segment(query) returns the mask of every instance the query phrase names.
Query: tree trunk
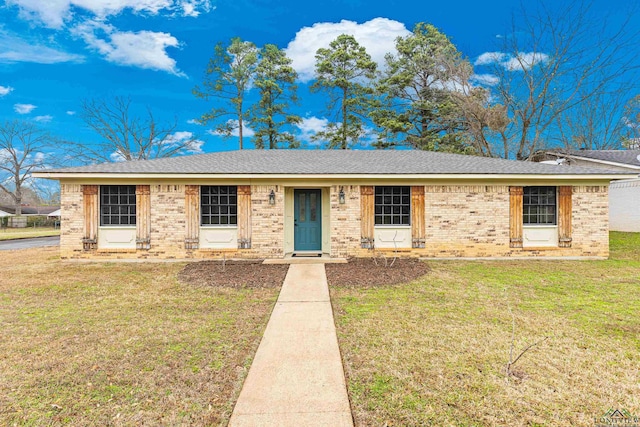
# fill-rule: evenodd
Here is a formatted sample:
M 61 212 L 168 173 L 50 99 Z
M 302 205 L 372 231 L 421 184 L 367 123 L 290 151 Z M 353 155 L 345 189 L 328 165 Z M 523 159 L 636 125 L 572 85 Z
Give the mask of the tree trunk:
M 347 90 L 345 87 L 343 90 L 343 101 L 342 105 L 343 115 L 343 126 L 342 130 L 343 132 L 342 149 L 347 149 L 347 128 L 346 130 L 347 122 L 347 108 L 346 104 L 347 96 Z
M 239 149 L 242 150 L 243 148 L 243 118 L 241 112 L 240 113 L 238 117 L 239 117 L 238 124 L 239 122 Z

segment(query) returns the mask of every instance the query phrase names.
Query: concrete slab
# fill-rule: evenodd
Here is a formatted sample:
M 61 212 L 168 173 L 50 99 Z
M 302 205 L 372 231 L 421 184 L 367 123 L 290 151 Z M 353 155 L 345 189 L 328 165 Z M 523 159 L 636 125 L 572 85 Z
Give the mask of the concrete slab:
M 343 368 L 340 356 L 324 267 L 322 264 L 303 264 L 290 266 L 278 299 L 230 420 L 230 427 L 257 426 L 321 426 L 352 427 L 353 423 L 347 394 Z
M 327 255 L 323 255 L 320 257 L 295 257 L 288 255 L 283 258 L 268 258 L 261 262 L 264 264 L 347 264 L 347 258 L 332 258 Z

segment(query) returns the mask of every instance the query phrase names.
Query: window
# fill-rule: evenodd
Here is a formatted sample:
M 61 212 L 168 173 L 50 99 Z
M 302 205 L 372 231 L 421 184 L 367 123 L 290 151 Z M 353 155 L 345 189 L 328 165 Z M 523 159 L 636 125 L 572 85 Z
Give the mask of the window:
M 375 225 L 410 225 L 410 187 L 388 186 L 383 187 L 375 187 Z
M 525 225 L 557 225 L 556 210 L 556 187 L 524 187 L 523 200 L 523 221 Z
M 132 226 L 136 225 L 136 185 L 102 185 L 100 188 L 100 226 Z
M 237 186 L 201 186 L 201 225 L 237 225 Z

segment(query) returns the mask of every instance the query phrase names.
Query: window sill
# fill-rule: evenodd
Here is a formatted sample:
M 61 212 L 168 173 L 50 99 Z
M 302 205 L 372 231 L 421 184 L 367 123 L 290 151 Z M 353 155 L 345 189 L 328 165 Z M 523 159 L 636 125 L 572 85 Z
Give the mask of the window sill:
M 96 251 L 98 254 L 103 253 L 136 253 L 137 250 L 134 247 L 133 249 L 127 248 L 115 248 L 111 249 L 107 248 L 101 248 L 103 249 L 98 248 Z

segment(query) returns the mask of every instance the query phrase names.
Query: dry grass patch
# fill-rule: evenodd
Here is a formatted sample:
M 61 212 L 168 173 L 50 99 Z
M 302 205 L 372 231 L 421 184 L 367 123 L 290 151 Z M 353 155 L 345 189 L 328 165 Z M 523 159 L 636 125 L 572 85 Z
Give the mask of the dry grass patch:
M 4 425 L 213 425 L 226 423 L 277 296 L 278 288 L 243 289 L 195 287 L 178 283 L 176 276 L 184 264 L 119 263 L 87 264 L 61 263 L 56 248 L 4 252 L 0 262 L 0 374 L 0 419 Z
M 640 234 L 612 233 L 612 259 L 605 261 L 446 261 L 428 263 L 433 270 L 424 278 L 407 285 L 372 288 L 332 287 L 332 298 L 354 415 L 358 426 L 399 425 L 523 426 L 527 425 L 592 426 L 595 418 L 611 407 L 625 408 L 635 414 L 640 413 L 640 248 Z M 512 320 L 510 307 L 515 319 L 515 345 L 516 351 L 548 335 L 547 340 L 527 352 L 514 367 L 514 374 L 507 379 L 505 372 L 511 342 Z
M 52 227 L 40 227 L 36 228 L 30 227 L 24 228 L 6 228 L 0 229 L 0 241 L 7 240 L 29 238 L 39 237 L 56 236 L 60 235 L 60 229 L 56 229 Z

